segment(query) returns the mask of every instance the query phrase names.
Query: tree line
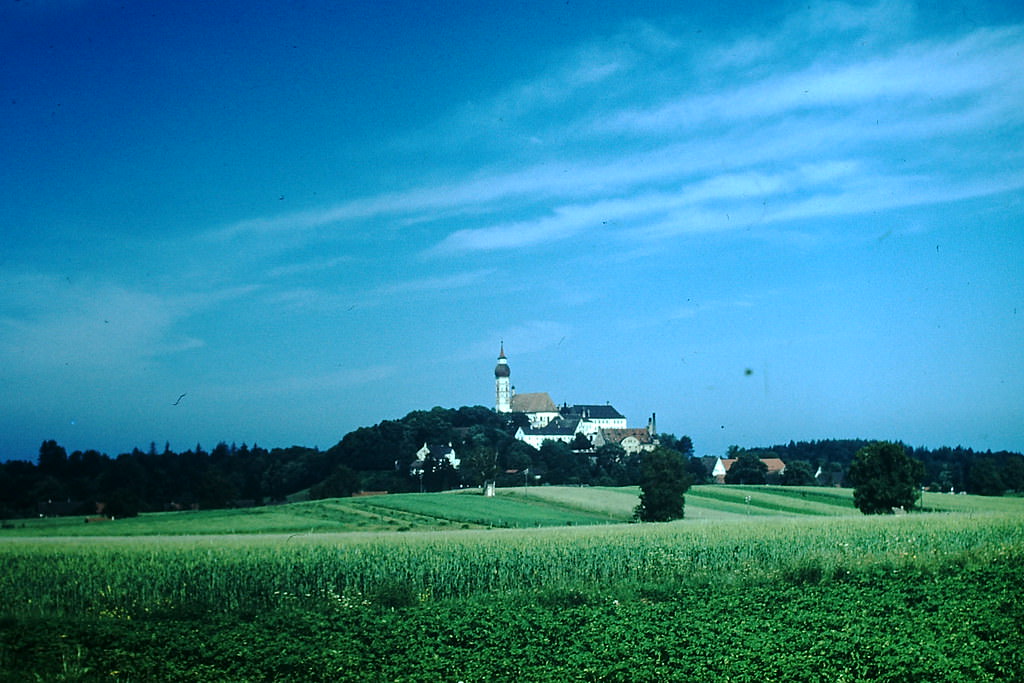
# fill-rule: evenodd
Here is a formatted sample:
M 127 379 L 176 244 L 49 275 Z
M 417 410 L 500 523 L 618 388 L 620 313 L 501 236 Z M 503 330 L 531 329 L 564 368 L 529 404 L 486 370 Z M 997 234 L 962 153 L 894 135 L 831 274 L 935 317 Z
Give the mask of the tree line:
M 627 454 L 615 444 L 592 449 L 586 441 L 570 444 L 547 441 L 538 450 L 513 437 L 526 416 L 498 414 L 483 406 L 413 411 L 404 417 L 353 430 L 328 450 L 298 446 L 272 449 L 222 442 L 207 452 L 200 444 L 181 453 L 155 444 L 113 457 L 93 450 L 71 452 L 51 440 L 41 443 L 36 463 L 15 460 L 0 464 L 0 517 L 46 514 L 97 514 L 97 503 L 103 503 L 103 515 L 126 516 L 149 511 L 258 505 L 283 501 L 301 491 L 310 498 L 344 497 L 359 491 L 413 492 L 477 486 L 491 480 L 502 486 L 549 484 L 620 486 L 641 484 L 643 454 Z M 959 448 L 907 449 L 909 455 L 924 463 L 924 483 L 938 490 L 955 490 L 992 495 L 1024 490 L 1024 456 L 1016 453 L 980 453 Z M 848 484 L 845 477 L 856 452 L 870 442 L 863 440 L 823 440 L 752 449 L 730 448 L 729 456 L 740 458 L 729 473 L 735 483 L 756 483 L 761 458 L 781 458 L 788 466 L 781 484 Z M 692 441 L 686 436 L 658 434 L 662 448 L 680 454 L 690 481 L 704 484 L 710 477 L 706 462 L 694 457 Z M 431 455 L 418 468 L 411 468 L 423 444 L 450 444 L 460 462 L 457 469 L 444 457 Z
M 999 495 L 1024 492 L 1024 455 L 1010 451 L 981 452 L 959 446 L 932 449 L 904 446 L 907 456 L 921 462 L 924 469 L 919 484 L 933 491 L 987 495 Z M 874 441 L 860 439 L 836 439 L 830 440 L 791 442 L 784 445 L 753 448 L 730 447 L 728 457 L 778 458 L 786 462 L 786 474 L 792 481 L 781 483 L 802 483 L 795 480 L 808 474 L 817 475 L 817 484 L 852 486 L 848 473 L 856 453 Z

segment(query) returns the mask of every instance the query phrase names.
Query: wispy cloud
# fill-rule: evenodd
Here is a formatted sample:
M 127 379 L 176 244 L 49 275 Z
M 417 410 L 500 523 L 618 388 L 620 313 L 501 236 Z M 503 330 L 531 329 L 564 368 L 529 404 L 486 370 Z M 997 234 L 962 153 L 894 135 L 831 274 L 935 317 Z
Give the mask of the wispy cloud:
M 56 277 L 38 274 L 23 274 L 3 290 L 6 295 L 0 303 L 0 353 L 11 371 L 32 373 L 72 366 L 78 371 L 131 372 L 140 364 L 159 355 L 202 346 L 202 340 L 174 331 L 175 323 L 188 314 L 187 301 L 180 299 L 171 299 L 102 282 L 72 282 Z
M 637 135 L 694 129 L 709 123 L 755 121 L 812 110 L 880 104 L 887 109 L 927 103 L 927 110 L 915 112 L 919 116 L 943 112 L 950 106 L 964 106 L 952 100 L 965 96 L 986 97 L 993 92 L 1020 92 L 1024 89 L 1016 75 L 1016 67 L 1024 63 L 1024 35 L 1018 27 L 998 30 L 980 30 L 953 42 L 916 44 L 863 61 L 848 63 L 812 63 L 790 72 L 778 73 L 735 89 L 703 94 L 687 94 L 655 107 L 622 110 L 594 122 L 595 134 L 617 132 Z
M 934 40 L 877 46 L 877 54 L 844 61 L 833 52 L 807 63 L 779 64 L 772 72 L 736 87 L 707 92 L 687 92 L 651 107 L 612 109 L 600 114 L 585 105 L 587 127 L 573 120 L 564 127 L 569 136 L 588 129 L 595 149 L 604 150 L 602 140 L 624 135 L 638 139 L 636 145 L 623 145 L 619 160 L 600 153 L 589 162 L 575 159 L 562 178 L 544 184 L 547 193 L 584 200 L 549 208 L 541 205 L 529 216 L 512 221 L 485 222 L 451 232 L 434 247 L 435 254 L 531 247 L 593 233 L 651 238 L 816 218 L 821 219 L 980 196 L 1021 188 L 1021 171 L 1005 165 L 965 167 L 963 153 L 949 138 L 931 145 L 939 135 L 966 140 L 985 135 L 984 145 L 972 145 L 972 154 L 993 160 L 1007 158 L 995 131 L 1010 130 L 1024 121 L 1018 102 L 1024 101 L 1024 83 L 1015 75 L 1024 64 L 1024 30 L 1020 27 L 979 30 L 943 41 Z M 844 4 L 824 8 L 829 23 L 852 31 L 875 25 L 900 7 L 882 2 L 861 19 Z M 741 51 L 776 54 L 782 48 L 760 39 L 741 38 Z M 651 134 L 661 141 L 653 149 L 648 145 Z
M 397 294 L 406 294 L 418 292 L 441 292 L 469 287 L 480 283 L 493 273 L 494 269 L 483 269 L 473 271 L 457 273 L 441 276 L 393 282 L 375 289 L 374 293 L 384 296 L 389 296 Z
M 1022 157 L 1008 154 L 998 135 L 1024 124 L 1024 81 L 1017 76 L 1024 65 L 1024 26 L 980 28 L 943 38 L 914 39 L 914 9 L 906 3 L 885 1 L 869 6 L 822 2 L 757 35 L 737 35 L 731 45 L 704 56 L 680 34 L 635 23 L 603 42 L 594 41 L 568 52 L 548 70 L 457 112 L 439 127 L 421 129 L 423 148 L 452 149 L 490 129 L 499 118 L 522 135 L 488 141 L 486 153 L 447 182 L 353 199 L 319 209 L 241 221 L 212 232 L 210 238 L 305 243 L 343 234 L 350 239 L 375 239 L 383 226 L 437 236 L 423 254 L 435 257 L 532 248 L 598 234 L 603 241 L 663 240 L 682 235 L 832 217 L 961 199 L 1021 188 Z M 523 152 L 522 138 L 559 141 Z M 516 156 L 515 165 L 500 162 L 505 153 Z M 418 285 L 398 283 L 393 291 Z
M 8 277 L 0 297 L 0 355 L 8 371 L 30 375 L 71 368 L 77 373 L 98 373 L 130 376 L 161 356 L 203 347 L 204 340 L 185 331 L 182 324 L 188 317 L 223 303 L 243 297 L 255 290 L 251 287 L 234 287 L 216 291 L 169 294 L 142 290 L 100 279 L 73 279 L 40 272 L 24 272 Z
M 268 275 L 272 278 L 285 277 L 295 275 L 302 275 L 330 270 L 353 263 L 355 258 L 347 255 L 329 258 L 321 258 L 286 264 L 273 267 L 268 271 Z
M 718 300 L 686 302 L 686 305 L 678 307 L 667 314 L 664 318 L 671 320 L 690 319 L 695 318 L 699 315 L 726 310 L 747 309 L 756 306 L 752 301 L 745 299 L 739 299 L 730 301 Z
M 210 386 L 203 389 L 206 394 L 216 396 L 223 394 L 223 400 L 230 401 L 231 397 L 244 396 L 259 399 L 298 395 L 307 396 L 313 393 L 334 391 L 367 385 L 391 378 L 398 373 L 399 367 L 389 364 L 377 364 L 361 367 L 345 367 L 317 374 L 295 374 L 272 378 L 252 380 L 227 387 Z

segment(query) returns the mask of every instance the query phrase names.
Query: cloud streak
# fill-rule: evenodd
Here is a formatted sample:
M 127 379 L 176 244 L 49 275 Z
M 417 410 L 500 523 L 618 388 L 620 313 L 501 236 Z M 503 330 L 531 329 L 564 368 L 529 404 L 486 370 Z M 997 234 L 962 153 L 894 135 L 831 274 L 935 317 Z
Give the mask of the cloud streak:
M 996 133 L 1023 123 L 1024 82 L 1016 75 L 1024 64 L 1024 27 L 981 28 L 940 40 L 889 40 L 884 30 L 874 42 L 866 39 L 893 17 L 898 39 L 914 22 L 902 4 L 882 3 L 866 9 L 830 2 L 762 37 L 741 36 L 703 64 L 680 37 L 640 24 L 602 45 L 589 43 L 532 81 L 525 81 L 458 115 L 458 129 L 469 133 L 508 115 L 526 136 L 563 141 L 554 151 L 542 149 L 516 171 L 488 170 L 487 159 L 450 183 L 355 199 L 328 208 L 240 222 L 216 231 L 218 239 L 255 238 L 287 232 L 300 241 L 346 232 L 415 225 L 434 231 L 456 224 L 423 253 L 432 257 L 532 248 L 597 234 L 606 240 L 665 239 L 687 234 L 735 230 L 753 225 L 829 218 L 1018 190 L 1021 186 L 1020 157 L 1001 167 L 985 162 L 1005 155 Z M 647 106 L 617 106 L 635 92 L 635 80 L 646 71 L 657 74 L 655 81 L 674 84 L 678 94 Z M 532 116 L 559 107 L 568 113 L 557 128 L 531 128 Z M 796 37 L 825 41 L 816 51 L 798 50 L 790 62 L 781 61 Z M 754 75 L 720 80 L 735 86 L 709 90 L 699 86 L 742 67 Z M 770 71 L 750 67 L 770 55 L 775 60 Z M 861 37 L 852 55 L 844 57 L 843 46 Z M 969 145 L 974 159 L 969 167 L 961 148 Z
M 182 330 L 182 323 L 189 317 L 224 302 L 248 295 L 254 288 L 244 287 L 198 293 L 163 294 L 145 291 L 98 279 L 74 280 L 39 272 L 23 272 L 9 277 L 0 297 L 0 357 L 14 359 L 6 371 L 28 376 L 73 368 L 75 372 L 130 376 L 160 357 L 206 346 L 204 340 Z

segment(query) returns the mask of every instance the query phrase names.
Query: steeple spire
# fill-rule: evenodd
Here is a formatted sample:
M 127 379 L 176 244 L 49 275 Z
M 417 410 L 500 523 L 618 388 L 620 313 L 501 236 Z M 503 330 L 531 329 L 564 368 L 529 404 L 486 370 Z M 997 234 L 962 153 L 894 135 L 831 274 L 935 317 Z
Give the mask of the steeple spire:
M 512 393 L 510 381 L 510 370 L 504 350 L 502 339 L 498 359 L 494 371 L 496 386 L 496 398 L 495 411 L 501 413 L 509 413 L 512 409 Z

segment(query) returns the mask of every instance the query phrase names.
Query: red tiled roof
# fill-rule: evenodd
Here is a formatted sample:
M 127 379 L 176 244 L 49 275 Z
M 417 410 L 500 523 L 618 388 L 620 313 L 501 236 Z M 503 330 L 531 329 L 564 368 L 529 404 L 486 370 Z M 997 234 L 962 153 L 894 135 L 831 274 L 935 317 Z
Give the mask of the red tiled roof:
M 631 436 L 636 437 L 640 443 L 652 443 L 650 434 L 646 428 L 607 428 L 601 430 L 605 439 L 613 443 L 620 443 L 625 439 Z
M 547 392 L 541 392 L 539 393 L 529 393 L 515 394 L 512 398 L 512 411 L 517 412 L 531 413 L 534 412 L 557 412 L 557 408 Z

